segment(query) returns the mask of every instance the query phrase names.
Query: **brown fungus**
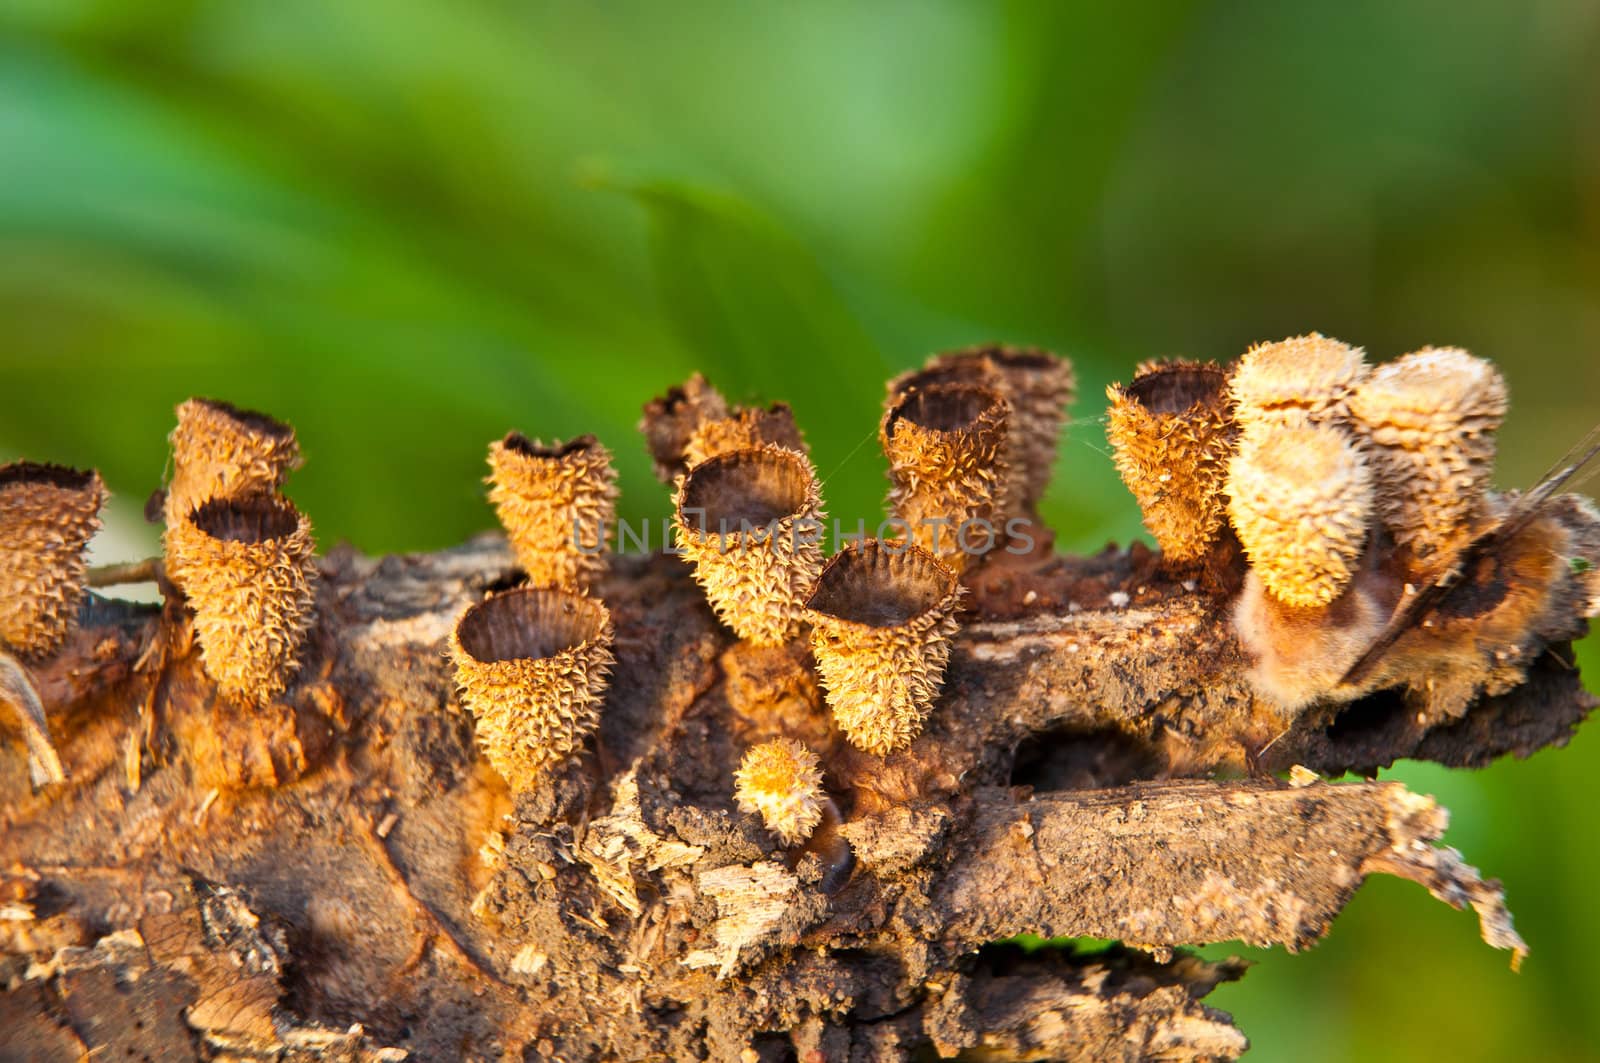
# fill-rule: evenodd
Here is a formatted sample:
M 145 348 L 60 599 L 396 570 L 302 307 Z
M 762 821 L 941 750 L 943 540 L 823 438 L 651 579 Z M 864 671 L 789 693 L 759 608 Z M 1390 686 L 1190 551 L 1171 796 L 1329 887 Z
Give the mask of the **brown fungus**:
M 700 464 L 679 480 L 675 501 L 675 525 L 679 547 L 720 620 L 740 637 L 758 645 L 778 645 L 795 636 L 804 620 L 804 599 L 822 566 L 821 538 L 823 513 L 815 470 L 805 455 L 770 443 L 762 448 L 730 452 Z
M 217 498 L 200 505 L 167 531 L 168 558 L 185 574 L 185 592 L 195 615 L 195 633 L 205 667 L 225 695 L 246 705 L 265 704 L 283 692 L 297 669 L 300 651 L 314 620 L 316 568 L 310 521 L 289 501 L 278 496 L 256 495 L 243 498 Z
M 981 556 L 996 547 L 1006 519 L 1010 468 L 1007 457 L 1008 435 L 1012 429 L 1011 408 L 999 392 L 987 386 L 954 384 L 913 389 L 887 410 L 880 424 L 880 442 L 889 461 L 889 504 L 896 518 L 907 528 L 911 541 L 959 571 L 975 556 Z
M 778 402 L 764 408 L 756 407 L 740 408 L 729 416 L 705 421 L 693 433 L 684 449 L 684 464 L 688 469 L 726 453 L 773 444 L 802 453 L 809 453 L 789 404 Z
M 698 373 L 694 373 L 684 384 L 674 387 L 645 405 L 638 427 L 645 438 L 657 478 L 669 484 L 686 470 L 685 452 L 695 432 L 706 422 L 725 418 L 731 415 L 726 400 Z
M 1129 385 L 1110 385 L 1107 432 L 1119 474 L 1139 503 L 1145 522 L 1167 560 L 1181 565 L 1203 558 L 1226 524 L 1226 503 L 1223 488 L 1237 432 L 1226 388 L 1227 376 L 1219 366 L 1179 360 L 1142 365 Z
M 609 610 L 597 599 L 560 589 L 525 587 L 497 594 L 465 610 L 450 636 L 449 650 L 463 703 L 475 718 L 477 743 L 491 764 L 515 792 L 532 789 L 545 769 L 576 752 L 598 724 L 600 707 L 614 660 L 612 649 L 614 635 Z
M 508 535 L 515 558 L 534 586 L 554 586 L 587 591 L 606 573 L 617 498 L 616 477 L 609 451 L 590 434 L 546 446 L 513 432 L 490 446 L 490 498 Z
M 1382 518 L 1407 559 L 1413 575 L 1425 578 L 1442 574 L 1479 530 L 1493 471 L 1496 433 L 1508 409 L 1505 381 L 1491 363 L 1456 348 L 1424 348 L 1376 368 L 1351 395 L 1350 408 L 1356 426 L 1370 444 L 1368 453 L 1377 475 L 1377 500 Z
M 99 512 L 108 494 L 98 473 L 20 460 L 0 467 L 0 640 L 27 657 L 45 656 L 57 649 L 72 629 L 85 594 L 86 548 L 100 525 Z
M 980 345 L 933 356 L 922 370 L 904 374 L 890 382 L 890 406 L 910 390 L 941 384 L 975 384 L 996 389 L 1011 407 L 1013 420 L 1008 451 L 1009 481 L 1005 492 L 1013 514 L 1026 515 L 1035 507 L 1048 486 L 1067 407 L 1075 398 L 1076 381 L 1071 361 L 1044 349 L 999 345 Z
M 1351 579 L 1367 538 L 1374 506 L 1372 478 L 1367 463 L 1347 433 L 1335 426 L 1303 424 L 1246 431 L 1230 464 L 1226 489 L 1233 526 L 1255 572 L 1272 595 L 1287 606 L 1326 606 L 1337 598 Z
M 955 573 L 931 554 L 909 543 L 866 540 L 850 544 L 827 563 L 807 603 L 815 659 L 833 717 L 850 742 L 862 751 L 882 755 L 905 748 L 918 735 L 943 683 L 962 590 Z
M 1382 631 L 1395 597 L 1379 573 L 1360 574 L 1335 599 L 1323 606 L 1290 606 L 1268 591 L 1260 573 L 1250 572 L 1232 614 L 1235 631 L 1253 663 L 1247 675 L 1254 691 L 1281 710 L 1294 711 L 1334 693 L 1346 672 Z
M 735 774 L 735 794 L 740 811 L 760 814 L 764 824 L 787 847 L 807 841 L 822 819 L 823 803 L 828 799 L 822 787 L 822 776 L 817 755 L 799 741 L 779 737 L 754 746 L 745 753 Z
M 1246 434 L 1264 428 L 1308 422 L 1319 424 L 1347 424 L 1349 396 L 1368 371 L 1362 350 L 1315 332 L 1275 342 L 1257 344 L 1248 350 L 1234 366 L 1229 385 L 1237 420 Z
M 177 424 L 169 436 L 173 461 L 173 475 L 166 492 L 166 516 L 169 527 L 200 504 L 215 498 L 232 498 L 276 492 L 289 472 L 303 464 L 293 427 L 262 413 L 242 409 L 218 400 L 193 397 L 176 407 Z

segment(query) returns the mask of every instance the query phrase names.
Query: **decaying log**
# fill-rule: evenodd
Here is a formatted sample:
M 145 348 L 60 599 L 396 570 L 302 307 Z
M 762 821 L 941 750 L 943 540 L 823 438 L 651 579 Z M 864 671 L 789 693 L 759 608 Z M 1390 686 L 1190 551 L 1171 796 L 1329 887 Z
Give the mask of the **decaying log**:
M 514 800 L 480 758 L 443 654 L 448 631 L 463 608 L 517 577 L 504 542 L 490 536 L 438 554 L 370 559 L 339 549 L 323 561 L 317 619 L 297 683 L 275 703 L 248 711 L 219 698 L 189 640 L 181 604 L 158 610 L 93 598 L 67 647 L 34 674 L 69 781 L 34 793 L 20 741 L 0 749 L 0 1026 L 0 1058 L 77 1059 L 86 1051 L 157 1058 L 299 1059 L 897 1059 L 918 1052 L 977 1059 L 1231 1059 L 1246 1039 L 1201 998 L 1244 966 L 1201 963 L 1180 946 L 1236 939 L 1297 949 L 1317 941 L 1369 873 L 1398 874 L 1479 915 L 1488 943 L 1523 954 L 1497 890 L 1438 841 L 1445 811 L 1394 783 L 1323 784 L 1313 778 L 1416 756 L 1459 765 L 1562 743 L 1595 704 L 1560 657 L 1594 602 L 1575 593 L 1566 621 L 1543 631 L 1525 683 L 1473 702 L 1460 717 L 1429 717 L 1386 690 L 1290 726 L 1256 701 L 1217 586 L 1167 580 L 1144 550 L 983 565 L 928 730 L 907 750 L 880 759 L 853 751 L 831 728 L 803 650 L 740 645 L 719 627 L 679 557 L 619 557 L 599 591 L 613 613 L 617 664 L 593 747 Z M 752 742 L 800 734 L 820 753 L 839 812 L 799 851 L 785 851 L 733 802 L 733 768 Z M 999 941 L 1022 933 L 1119 939 L 1128 947 L 1026 954 Z M 1561 517 L 1586 544 L 1600 540 L 1591 512 L 1571 507 Z M 1296 764 L 1294 785 L 1270 777 Z

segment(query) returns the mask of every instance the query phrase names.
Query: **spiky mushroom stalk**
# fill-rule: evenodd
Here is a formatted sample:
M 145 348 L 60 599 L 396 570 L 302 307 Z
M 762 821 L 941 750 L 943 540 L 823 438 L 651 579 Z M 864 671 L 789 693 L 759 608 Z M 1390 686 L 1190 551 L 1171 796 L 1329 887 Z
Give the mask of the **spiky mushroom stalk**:
M 1107 433 L 1119 474 L 1140 505 L 1145 525 L 1155 538 L 1167 561 L 1180 565 L 1203 559 L 1225 526 L 1226 502 L 1223 489 L 1237 433 L 1226 388 L 1227 374 L 1217 365 L 1177 360 L 1141 365 L 1129 386 L 1110 385 Z
M 477 743 L 493 767 L 517 793 L 531 789 L 545 769 L 576 752 L 598 724 L 600 707 L 613 663 L 613 627 L 608 609 L 598 599 L 556 588 L 525 587 L 498 594 L 465 610 L 451 634 L 449 648 L 463 704 L 475 718 Z
M 1028 515 L 1046 491 L 1057 452 L 1060 431 L 1066 420 L 1066 408 L 1075 398 L 1076 382 L 1071 361 L 1044 349 L 995 345 L 981 345 L 932 356 L 923 369 L 898 376 L 890 381 L 888 404 L 892 406 L 910 390 L 941 384 L 972 384 L 991 387 L 998 391 L 1012 408 L 1013 425 L 1010 434 L 1008 461 L 1011 472 L 1006 493 L 1013 514 Z
M 997 390 L 985 386 L 953 384 L 914 389 L 887 410 L 880 424 L 880 442 L 889 461 L 889 504 L 896 518 L 906 525 L 912 541 L 958 571 L 996 546 L 1008 509 L 1007 486 L 1009 482 L 1008 436 L 1013 428 L 1010 406 Z
M 910 544 L 871 539 L 850 544 L 828 563 L 807 603 L 818 670 L 834 719 L 853 746 L 879 756 L 905 748 L 918 736 L 942 686 L 962 590 L 955 573 L 930 553 Z
M 773 444 L 803 453 L 809 452 L 789 404 L 778 402 L 764 408 L 754 407 L 740 409 L 729 416 L 704 422 L 693 433 L 684 450 L 684 464 L 688 469 L 726 453 Z
M 730 416 L 727 401 L 698 373 L 694 373 L 684 384 L 674 387 L 645 405 L 638 428 L 645 437 L 657 477 L 664 482 L 671 483 L 686 470 L 685 452 L 694 433 L 706 422 Z
M 798 845 L 808 839 L 822 819 L 825 794 L 822 787 L 822 776 L 817 755 L 798 740 L 778 738 L 754 746 L 745 753 L 735 774 L 735 794 L 740 811 L 760 814 L 765 825 L 786 846 Z
M 217 498 L 200 505 L 167 531 L 168 558 L 185 574 L 185 593 L 195 616 L 195 632 L 205 668 L 226 696 L 247 706 L 266 704 L 285 690 L 298 668 L 300 651 L 315 618 L 315 586 L 317 575 L 310 521 L 286 499 L 265 494 L 239 498 Z
M 100 525 L 99 512 L 108 494 L 98 473 L 20 460 L 0 467 L 0 640 L 27 657 L 42 657 L 54 652 L 70 632 L 85 594 L 86 548 Z
M 617 498 L 616 477 L 609 451 L 591 434 L 545 446 L 514 432 L 490 446 L 490 498 L 508 535 L 515 558 L 534 586 L 554 586 L 587 592 L 606 572 Z
M 1329 605 L 1350 581 L 1365 543 L 1374 507 L 1372 476 L 1367 463 L 1347 433 L 1331 425 L 1303 424 L 1246 431 L 1230 464 L 1227 488 L 1231 521 L 1253 569 L 1273 596 L 1286 605 L 1308 607 Z
M 1247 434 L 1261 428 L 1302 423 L 1345 425 L 1348 421 L 1348 397 L 1368 371 L 1362 350 L 1315 332 L 1275 342 L 1258 344 L 1249 349 L 1235 364 L 1229 385 L 1237 422 Z
M 820 543 L 823 513 L 815 470 L 805 455 L 770 443 L 762 448 L 730 452 L 698 465 L 678 482 L 674 516 L 679 547 L 720 620 L 742 638 L 756 645 L 779 645 L 796 635 L 804 619 L 804 600 L 823 565 Z
M 1457 348 L 1424 348 L 1375 369 L 1350 397 L 1350 411 L 1358 429 L 1370 443 L 1369 454 L 1377 473 L 1379 511 L 1415 576 L 1438 576 L 1448 569 L 1459 552 L 1479 530 L 1494 465 L 1495 435 L 1508 409 L 1507 387 L 1494 365 Z
M 199 505 L 213 498 L 231 498 L 276 492 L 289 472 L 303 463 L 293 427 L 263 413 L 241 409 L 223 401 L 193 397 L 176 407 L 177 424 L 169 436 L 173 459 L 173 475 L 166 494 L 165 510 L 168 526 L 175 524 Z

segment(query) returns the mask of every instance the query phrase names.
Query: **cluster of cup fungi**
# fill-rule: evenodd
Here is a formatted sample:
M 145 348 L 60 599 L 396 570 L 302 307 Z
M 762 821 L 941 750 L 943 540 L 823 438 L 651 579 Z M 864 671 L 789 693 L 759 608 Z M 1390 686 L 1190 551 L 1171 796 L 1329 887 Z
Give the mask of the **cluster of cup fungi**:
M 1255 346 L 1230 366 L 1175 360 L 1142 364 L 1128 384 L 1111 386 L 1107 431 L 1119 470 L 1172 572 L 1192 571 L 1234 539 L 1249 564 L 1232 616 L 1259 695 L 1287 710 L 1332 695 L 1345 668 L 1393 615 L 1397 587 L 1446 577 L 1467 543 L 1498 514 L 1489 480 L 1507 389 L 1493 366 L 1458 349 L 1424 349 L 1371 369 L 1360 350 L 1315 334 Z M 962 606 L 964 572 L 1018 520 L 1034 519 L 1076 383 L 1068 361 L 1039 350 L 984 346 L 940 355 L 890 382 L 879 430 L 900 537 L 856 540 L 827 558 L 820 545 L 821 488 L 790 407 L 734 408 L 698 375 L 647 405 L 642 428 L 660 479 L 673 485 L 678 546 L 718 619 L 740 639 L 759 648 L 807 644 L 835 726 L 862 753 L 885 757 L 911 745 L 936 705 Z M 544 445 L 513 432 L 490 447 L 489 495 L 527 582 L 473 604 L 458 619 L 447 648 L 483 754 L 514 791 L 528 790 L 595 731 L 614 661 L 612 616 L 597 593 L 607 569 L 617 491 L 610 452 L 592 436 Z M 267 702 L 286 690 L 313 619 L 316 571 L 309 523 L 280 490 L 301 457 L 292 429 L 273 418 L 198 398 L 178 406 L 171 481 L 164 496 L 166 577 L 187 603 L 204 666 L 224 695 L 245 706 Z M 50 655 L 66 638 L 86 592 L 84 553 L 106 494 L 98 474 L 20 461 L 0 468 L 0 638 L 25 660 Z M 734 776 L 735 799 L 786 845 L 804 843 L 831 808 L 818 755 L 794 735 L 750 747 Z M 963 532 L 975 526 L 990 540 L 974 544 Z

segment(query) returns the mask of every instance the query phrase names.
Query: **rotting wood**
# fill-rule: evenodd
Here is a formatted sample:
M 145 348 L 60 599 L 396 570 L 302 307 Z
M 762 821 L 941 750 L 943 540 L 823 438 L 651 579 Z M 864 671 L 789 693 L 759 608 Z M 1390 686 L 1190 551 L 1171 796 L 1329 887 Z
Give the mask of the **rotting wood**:
M 946 687 L 920 739 L 885 759 L 854 752 L 827 725 L 802 655 L 738 645 L 718 625 L 678 557 L 618 558 L 601 591 L 615 618 L 617 666 L 592 751 L 514 801 L 480 759 L 442 652 L 454 617 L 514 571 L 503 541 L 488 536 L 444 553 L 372 559 L 339 550 L 322 562 L 318 615 L 298 683 L 277 703 L 247 712 L 218 699 L 174 613 L 93 600 L 65 650 L 35 674 L 69 782 L 33 793 L 20 743 L 0 755 L 0 883 L 24 932 L 5 935 L 0 1011 L 22 1031 L 0 1053 L 67 1059 L 138 1032 L 151 1056 L 296 1059 L 523 1058 L 897 1059 L 918 1050 L 988 1059 L 1228 1059 L 1247 1043 L 1202 997 L 1241 966 L 1202 964 L 1177 946 L 1235 938 L 1299 948 L 1319 938 L 1368 873 L 1396 873 L 1479 913 L 1489 943 L 1522 953 L 1497 892 L 1438 840 L 1444 810 L 1392 783 L 1290 786 L 1267 778 L 1207 781 L 1214 766 L 1358 770 L 1413 755 L 1461 765 L 1563 742 L 1595 703 L 1559 659 L 1594 602 L 1574 593 L 1570 617 L 1542 632 L 1527 683 L 1473 702 L 1459 719 L 1418 719 L 1401 697 L 1380 692 L 1283 734 L 1255 701 L 1216 591 L 1164 580 L 1143 550 L 985 566 L 973 574 L 975 609 L 956 638 Z M 798 728 L 821 754 L 844 821 L 791 854 L 733 804 L 732 771 L 748 744 Z M 1020 932 L 1120 938 L 1152 951 L 1023 956 L 989 943 Z M 1598 538 L 1589 510 L 1560 510 L 1585 544 Z

